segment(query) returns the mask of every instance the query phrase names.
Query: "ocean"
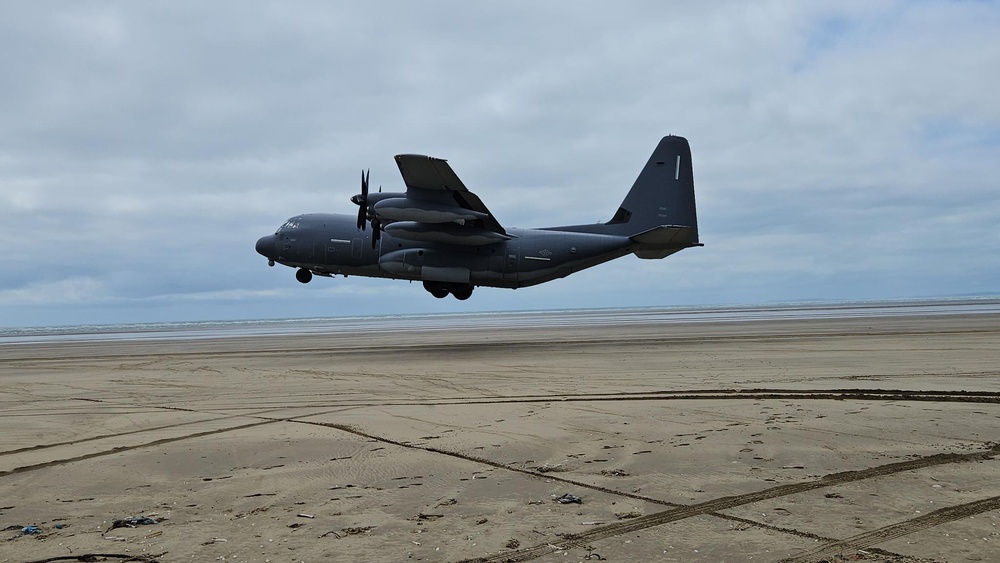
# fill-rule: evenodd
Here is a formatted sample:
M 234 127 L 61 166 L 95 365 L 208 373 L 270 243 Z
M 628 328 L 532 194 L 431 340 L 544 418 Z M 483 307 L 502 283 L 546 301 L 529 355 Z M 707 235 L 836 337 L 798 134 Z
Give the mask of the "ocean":
M 0 328 L 0 346 L 38 342 L 73 341 L 196 339 L 299 334 L 330 334 L 360 332 L 426 331 L 464 329 L 468 330 L 497 328 L 620 325 L 634 323 L 718 322 L 835 318 L 1000 313 L 1000 296 L 900 300 L 804 302 L 756 305 L 702 306 L 496 312 L 277 319 L 146 323 L 12 328 Z

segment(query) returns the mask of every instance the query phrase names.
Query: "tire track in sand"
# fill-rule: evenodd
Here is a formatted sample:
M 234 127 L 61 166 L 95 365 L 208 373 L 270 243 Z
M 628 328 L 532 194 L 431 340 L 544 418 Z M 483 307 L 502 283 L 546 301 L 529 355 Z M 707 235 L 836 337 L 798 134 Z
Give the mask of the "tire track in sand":
M 1000 496 L 992 497 L 954 506 L 939 509 L 915 518 L 856 535 L 842 540 L 831 542 L 814 549 L 786 559 L 782 559 L 780 563 L 808 563 L 830 559 L 846 552 L 851 553 L 922 530 L 992 510 L 1000 509 Z
M 0 457 L 49 449 L 58 447 L 74 445 L 101 440 L 151 432 L 168 429 L 239 418 L 265 418 L 264 415 L 272 412 L 286 409 L 287 407 L 275 407 L 264 409 L 257 409 L 252 412 L 235 414 L 224 414 L 216 412 L 177 407 L 149 405 L 151 412 L 158 410 L 176 411 L 214 417 L 149 427 L 132 430 L 97 435 L 71 440 L 23 447 L 11 450 L 0 451 Z M 107 404 L 119 404 L 99 399 L 75 398 L 75 400 Z
M 478 397 L 448 397 L 413 400 L 370 400 L 362 399 L 293 405 L 297 408 L 327 408 L 337 406 L 366 407 L 415 406 L 440 406 L 494 404 L 517 404 L 565 402 L 670 401 L 703 400 L 831 400 L 836 401 L 853 400 L 878 401 L 947 402 L 1000 404 L 1000 392 L 976 391 L 929 391 L 890 389 L 836 389 L 819 391 L 759 388 L 749 389 L 699 390 L 592 393 L 574 393 L 543 395 L 534 394 L 522 395 L 498 395 Z
M 0 456 L 12 455 L 49 449 L 59 447 L 79 444 L 107 439 L 127 436 L 131 435 L 205 423 L 234 418 L 245 417 L 247 415 L 230 415 L 228 416 L 220 416 L 213 418 L 196 420 L 150 427 L 127 431 L 97 435 L 79 439 L 28 446 L 11 450 L 0 451 Z
M 154 447 L 168 443 L 250 428 L 284 421 L 280 419 L 269 419 L 240 425 L 155 440 L 154 441 L 128 446 L 123 446 L 91 453 L 18 467 L 4 471 L 0 471 L 0 477 L 21 473 L 33 470 L 85 460 L 145 448 Z
M 966 454 L 937 454 L 912 460 L 872 467 L 866 469 L 829 474 L 816 480 L 779 486 L 752 493 L 723 497 L 696 504 L 683 506 L 596 528 L 581 533 L 565 535 L 557 549 L 561 551 L 584 546 L 589 543 L 697 516 L 704 515 L 756 502 L 842 484 L 945 464 L 986 460 L 1000 454 L 1000 444 L 988 450 Z M 482 558 L 467 559 L 464 563 L 515 562 L 529 561 L 558 550 L 547 543 Z

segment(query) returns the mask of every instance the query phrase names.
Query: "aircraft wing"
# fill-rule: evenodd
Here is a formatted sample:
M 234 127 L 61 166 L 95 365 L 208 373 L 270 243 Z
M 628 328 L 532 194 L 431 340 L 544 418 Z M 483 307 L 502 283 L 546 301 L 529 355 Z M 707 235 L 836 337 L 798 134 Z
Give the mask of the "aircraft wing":
M 478 197 L 467 188 L 444 159 L 414 154 L 401 154 L 394 157 L 407 189 L 406 198 L 410 205 L 417 207 L 423 205 L 430 209 L 446 206 L 455 206 L 474 212 L 477 216 L 476 220 L 466 221 L 464 225 L 470 229 L 485 229 L 504 236 L 506 232 Z
M 402 154 L 394 156 L 407 189 L 444 190 L 469 191 L 444 159 L 414 154 Z

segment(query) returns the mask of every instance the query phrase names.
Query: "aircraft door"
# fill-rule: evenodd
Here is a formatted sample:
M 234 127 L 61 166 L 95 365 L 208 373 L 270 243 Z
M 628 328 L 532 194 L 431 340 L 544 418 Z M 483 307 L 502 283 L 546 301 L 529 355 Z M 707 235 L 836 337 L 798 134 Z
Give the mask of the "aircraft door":
M 352 248 L 351 255 L 353 259 L 359 259 L 362 257 L 363 245 L 363 239 L 357 238 L 352 239 Z
M 327 264 L 327 254 L 326 245 L 322 243 L 314 243 L 313 261 L 318 264 Z
M 503 278 L 506 280 L 516 280 L 518 272 L 518 255 L 515 249 L 514 251 L 508 249 L 508 251 L 504 265 Z

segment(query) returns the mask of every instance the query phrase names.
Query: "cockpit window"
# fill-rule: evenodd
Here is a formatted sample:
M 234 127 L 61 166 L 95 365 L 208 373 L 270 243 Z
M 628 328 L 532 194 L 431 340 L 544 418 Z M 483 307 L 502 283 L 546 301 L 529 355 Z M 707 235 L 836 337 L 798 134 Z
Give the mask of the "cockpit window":
M 299 228 L 300 222 L 299 218 L 291 218 L 284 223 L 281 228 L 284 229 L 295 229 Z

